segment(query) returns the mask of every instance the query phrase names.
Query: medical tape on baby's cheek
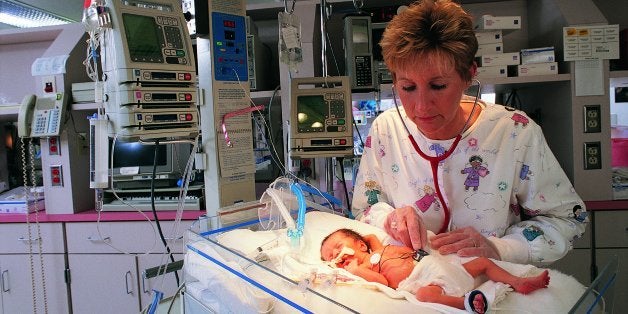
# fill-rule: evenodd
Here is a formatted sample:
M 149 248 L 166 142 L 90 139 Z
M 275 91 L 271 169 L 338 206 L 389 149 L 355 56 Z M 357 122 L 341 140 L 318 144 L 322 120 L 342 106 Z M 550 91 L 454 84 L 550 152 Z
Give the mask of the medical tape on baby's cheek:
M 345 255 L 349 255 L 353 256 L 355 253 L 355 251 L 349 247 L 343 246 L 343 247 L 339 253 L 334 259 L 330 261 L 331 264 L 335 266 L 336 264 L 337 263 L 342 260 L 342 259 Z

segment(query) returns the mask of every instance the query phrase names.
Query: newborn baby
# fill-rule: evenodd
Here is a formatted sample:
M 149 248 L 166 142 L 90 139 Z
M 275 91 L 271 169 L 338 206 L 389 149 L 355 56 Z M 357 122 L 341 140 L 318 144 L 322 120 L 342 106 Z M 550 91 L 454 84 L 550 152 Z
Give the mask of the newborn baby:
M 414 294 L 419 301 L 438 303 L 477 313 L 485 313 L 488 307 L 488 302 L 482 292 L 474 289 L 474 278 L 484 274 L 491 280 L 508 284 L 517 292 L 526 294 L 548 286 L 550 280 L 547 269 L 536 277 L 519 277 L 511 274 L 487 258 L 479 257 L 462 264 L 456 264 L 416 251 L 404 246 L 388 245 L 384 246 L 375 235 L 362 236 L 351 229 L 340 229 L 333 232 L 322 241 L 321 248 L 321 258 L 326 261 L 368 281 L 377 282 L 395 289 L 399 289 L 409 291 Z

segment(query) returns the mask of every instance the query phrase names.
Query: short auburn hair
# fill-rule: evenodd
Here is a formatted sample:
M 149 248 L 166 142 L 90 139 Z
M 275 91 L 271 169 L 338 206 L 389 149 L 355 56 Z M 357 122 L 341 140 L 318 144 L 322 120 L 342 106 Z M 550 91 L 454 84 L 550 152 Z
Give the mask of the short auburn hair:
M 473 17 L 458 4 L 449 0 L 424 0 L 413 3 L 409 8 L 395 16 L 389 23 L 383 34 L 380 44 L 384 60 L 388 68 L 393 74 L 397 71 L 411 67 L 419 59 L 429 57 L 440 57 L 450 61 L 449 65 L 453 65 L 458 74 L 468 82 L 472 79 L 470 71 L 478 48 L 478 44 L 473 25 Z

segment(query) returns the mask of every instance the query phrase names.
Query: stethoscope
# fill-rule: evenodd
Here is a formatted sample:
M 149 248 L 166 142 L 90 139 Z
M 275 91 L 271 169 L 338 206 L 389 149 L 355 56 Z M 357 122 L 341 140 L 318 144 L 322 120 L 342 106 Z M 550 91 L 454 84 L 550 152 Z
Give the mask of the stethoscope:
M 396 98 L 395 88 L 393 84 L 392 91 L 393 101 L 401 122 L 406 130 L 411 143 L 416 152 L 425 160 L 429 161 L 431 168 L 433 177 L 433 181 L 438 198 L 443 208 L 444 214 L 444 220 L 441 226 L 439 233 L 446 232 L 449 226 L 451 218 L 450 210 L 446 204 L 438 183 L 438 167 L 439 163 L 449 157 L 456 148 L 462 137 L 462 135 L 467 129 L 476 109 L 481 90 L 481 82 L 476 79 L 472 80 L 477 83 L 478 87 L 475 97 L 474 103 L 470 114 L 462 128 L 448 149 L 443 154 L 435 156 L 429 156 L 422 151 L 409 130 L 400 112 Z

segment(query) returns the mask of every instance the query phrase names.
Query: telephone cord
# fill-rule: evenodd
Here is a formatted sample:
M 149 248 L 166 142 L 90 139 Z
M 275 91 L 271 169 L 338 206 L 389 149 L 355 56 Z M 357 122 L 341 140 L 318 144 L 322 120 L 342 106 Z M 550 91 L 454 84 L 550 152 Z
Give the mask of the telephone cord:
M 38 252 L 42 282 L 44 309 L 44 313 L 48 313 L 48 307 L 43 257 L 42 252 L 42 240 L 38 212 L 38 203 L 37 199 L 38 193 L 35 189 L 35 197 L 32 206 L 30 203 L 31 190 L 28 184 L 29 182 L 27 172 L 29 167 L 31 171 L 30 176 L 30 182 L 33 187 L 35 187 L 36 181 L 34 170 L 34 146 L 31 139 L 28 146 L 29 152 L 29 162 L 27 168 L 26 157 L 26 150 L 24 138 L 21 138 L 21 159 L 23 167 L 23 177 L 24 193 L 27 206 L 26 220 L 27 226 L 27 234 L 29 246 L 29 262 L 31 278 L 32 297 L 33 307 L 33 313 L 37 313 L 38 311 L 35 275 L 35 268 L 33 254 L 33 249 L 32 226 L 30 222 L 30 211 L 32 207 L 34 209 L 35 221 L 37 236 L 38 237 L 34 240 L 38 242 Z
M 30 157 L 31 179 L 30 184 L 34 189 L 35 197 L 33 202 L 36 225 L 38 249 L 38 253 L 40 262 L 40 269 L 42 285 L 42 289 L 44 302 L 44 313 L 48 313 L 47 291 L 44 265 L 43 254 L 43 240 L 41 235 L 41 231 L 39 221 L 38 195 L 39 193 L 36 187 L 36 181 L 34 161 L 34 146 L 31 139 L 29 151 L 31 152 Z

